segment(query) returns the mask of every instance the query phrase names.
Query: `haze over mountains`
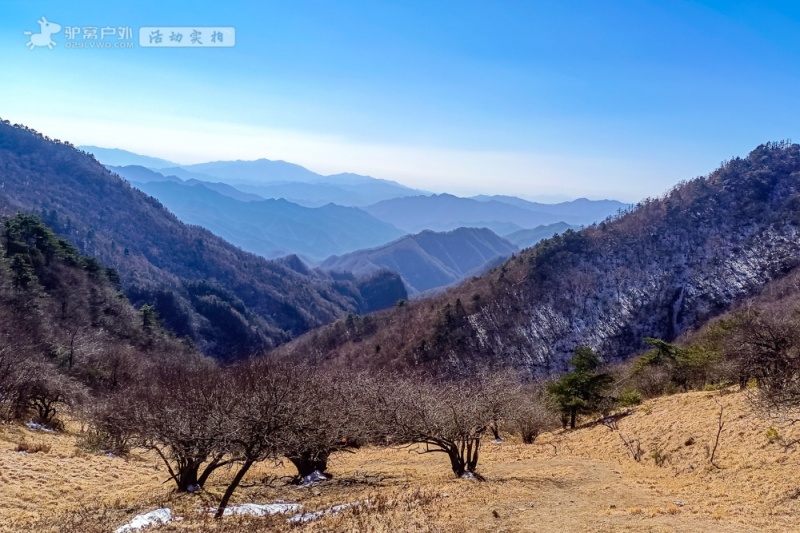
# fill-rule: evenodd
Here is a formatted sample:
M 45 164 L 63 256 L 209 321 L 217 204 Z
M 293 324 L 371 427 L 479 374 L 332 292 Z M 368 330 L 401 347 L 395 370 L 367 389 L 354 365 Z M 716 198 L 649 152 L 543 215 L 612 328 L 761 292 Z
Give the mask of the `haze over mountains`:
M 322 176 L 290 162 L 262 160 L 219 162 L 161 168 L 156 170 L 139 165 L 107 166 L 135 184 L 150 184 L 161 181 L 203 186 L 225 196 L 246 202 L 268 199 L 282 199 L 306 207 L 323 207 L 330 203 L 351 207 L 359 207 L 380 221 L 390 224 L 405 233 L 416 233 L 424 230 L 447 231 L 461 227 L 487 227 L 502 236 L 524 229 L 532 229 L 541 225 L 564 222 L 574 226 L 594 223 L 626 207 L 623 203 L 608 200 L 594 201 L 583 199 L 555 204 L 542 204 L 508 196 L 461 198 L 446 194 L 430 195 L 393 182 L 354 174 Z M 282 253 L 309 253 L 301 248 L 271 249 L 268 255 L 278 255 Z M 186 199 L 177 215 L 193 209 L 197 216 L 207 207 L 197 206 L 193 208 Z M 147 157 L 127 152 L 129 162 L 148 161 Z M 161 187 L 150 186 L 148 192 L 158 197 Z M 114 161 L 120 161 L 119 151 L 111 151 Z M 196 216 L 190 221 L 203 225 L 202 217 Z M 102 156 L 108 151 L 87 146 Z M 167 203 L 175 198 L 158 198 Z M 254 250 L 263 254 L 264 246 Z M 308 256 L 320 257 L 319 251 Z M 395 237 L 390 237 L 380 244 L 387 243 Z M 353 250 L 337 250 L 337 254 Z
M 397 274 L 381 273 L 368 279 L 356 279 L 351 275 L 335 277 L 309 268 L 292 256 L 273 262 L 237 248 L 207 230 L 182 223 L 160 203 L 110 172 L 93 158 L 67 144 L 51 141 L 31 130 L 0 121 L 0 207 L 5 215 L 21 211 L 37 214 L 60 235 L 75 244 L 82 254 L 91 256 L 119 270 L 123 288 L 135 305 L 152 304 L 170 330 L 197 343 L 204 352 L 223 358 L 242 357 L 280 343 L 296 335 L 350 313 L 361 313 L 390 305 L 407 294 Z
M 582 199 L 554 204 L 537 203 L 510 196 L 459 198 L 449 194 L 433 195 L 405 187 L 395 182 L 350 173 L 322 176 L 296 164 L 262 159 L 254 161 L 221 161 L 176 167 L 170 162 L 119 150 L 84 147 L 116 162 L 158 164 L 160 168 L 132 164 L 107 167 L 160 201 L 184 222 L 202 226 L 245 250 L 270 258 L 296 254 L 309 264 L 364 250 L 358 257 L 374 256 L 377 248 L 388 245 L 405 234 L 413 235 L 425 231 L 427 244 L 436 239 L 438 247 L 465 251 L 450 257 L 471 258 L 462 264 L 437 264 L 440 258 L 427 257 L 427 252 L 418 248 L 403 263 L 403 277 L 411 294 L 452 284 L 511 255 L 513 250 L 530 246 L 559 232 L 596 222 L 625 208 L 625 204 L 611 200 L 593 201 Z M 517 245 L 500 254 L 490 253 L 481 269 L 473 263 L 471 253 L 475 233 L 457 232 L 438 235 L 429 231 L 450 232 L 460 228 L 487 228 L 495 233 L 494 243 L 507 236 Z M 389 251 L 383 250 L 379 263 L 400 264 L 387 258 L 417 241 L 411 239 L 403 246 L 393 243 Z M 345 263 L 363 272 L 368 261 L 350 258 Z M 409 282 L 411 265 L 417 265 L 429 278 L 416 274 L 414 283 Z M 346 261 L 338 258 L 330 264 L 341 270 Z
M 118 149 L 109 149 L 92 146 L 81 146 L 80 148 L 96 156 L 103 164 L 115 167 L 137 166 L 157 171 L 165 177 L 175 176 L 184 180 L 198 180 L 206 182 L 222 182 L 234 186 L 241 191 L 254 193 L 265 199 L 282 198 L 307 207 L 317 207 L 330 203 L 348 206 L 361 206 L 392 198 L 425 193 L 422 191 L 406 187 L 397 182 L 349 173 L 324 176 L 292 163 L 262 159 L 254 161 L 221 161 L 181 166 L 175 163 Z
M 460 228 L 446 233 L 437 233 L 427 230 L 415 235 L 409 235 L 381 247 L 329 258 L 319 266 L 323 269 L 334 271 L 348 271 L 358 275 L 363 275 L 386 269 L 400 274 L 410 295 L 454 284 L 469 276 L 481 274 L 490 267 L 507 258 L 518 249 L 515 245 L 501 238 L 486 228 Z
M 522 229 L 531 229 L 538 226 L 560 222 L 576 225 L 587 225 L 601 220 L 627 207 L 628 205 L 613 201 L 601 201 L 591 213 L 584 212 L 587 205 L 594 205 L 591 201 L 582 199 L 556 204 L 540 204 L 515 198 L 512 204 L 505 200 L 462 198 L 449 194 L 405 197 L 386 200 L 364 208 L 367 212 L 408 232 L 416 232 L 426 229 L 437 231 L 446 231 L 460 227 L 487 227 L 501 235 L 506 235 Z
M 570 231 L 539 243 L 477 279 L 469 279 L 443 294 L 377 315 L 369 324 L 369 334 L 359 335 L 357 343 L 323 329 L 284 348 L 335 356 L 348 364 L 417 366 L 427 364 L 439 371 L 460 374 L 481 366 L 515 367 L 537 375 L 560 373 L 578 346 L 590 346 L 608 361 L 623 359 L 644 349 L 646 336 L 671 341 L 684 332 L 725 311 L 800 265 L 797 241 L 800 231 L 800 144 L 768 143 L 753 150 L 746 158 L 735 158 L 706 177 L 681 183 L 662 198 L 646 200 L 628 212 L 577 232 Z M 381 346 L 381 360 L 374 358 L 375 346 Z
M 268 257 L 275 257 L 296 254 L 315 260 L 355 250 L 377 246 L 402 236 L 403 232 L 357 208 L 330 204 L 317 208 L 304 207 L 282 199 L 243 201 L 222 194 L 201 183 L 149 182 L 135 185 L 141 190 L 157 198 L 184 222 L 202 226 L 230 242 L 251 252 Z

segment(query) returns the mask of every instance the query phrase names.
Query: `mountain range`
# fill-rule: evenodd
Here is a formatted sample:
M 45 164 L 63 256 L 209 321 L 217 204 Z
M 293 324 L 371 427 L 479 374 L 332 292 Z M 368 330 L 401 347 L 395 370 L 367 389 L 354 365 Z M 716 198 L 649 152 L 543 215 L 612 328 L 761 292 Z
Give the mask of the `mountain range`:
M 330 204 L 317 208 L 304 207 L 282 199 L 242 201 L 220 193 L 203 183 L 178 182 L 165 182 L 132 183 L 137 188 L 158 199 L 184 222 L 205 227 L 217 235 L 246 250 L 267 257 L 275 257 L 296 254 L 315 260 L 321 260 L 329 256 L 380 245 L 402 236 L 403 232 L 357 208 Z
M 593 202 L 583 199 L 555 204 L 539 204 L 516 198 L 511 202 L 505 199 L 486 199 L 462 198 L 448 194 L 417 196 L 388 199 L 363 208 L 368 213 L 405 231 L 412 233 L 427 229 L 438 231 L 446 231 L 460 227 L 486 227 L 501 235 L 506 235 L 522 229 L 531 229 L 541 225 L 563 222 L 573 225 L 587 225 L 599 221 L 629 206 L 620 202 L 612 201 Z M 593 206 L 592 211 L 587 213 L 587 206 Z
M 293 163 L 263 159 L 252 161 L 220 161 L 182 166 L 166 160 L 150 157 L 119 149 L 110 149 L 93 146 L 80 146 L 85 151 L 91 153 L 100 161 L 118 172 L 121 167 L 145 167 L 164 176 L 163 180 L 151 179 L 146 181 L 157 181 L 172 180 L 172 176 L 185 180 L 196 180 L 206 182 L 223 182 L 241 191 L 255 194 L 264 199 L 282 198 L 307 207 L 317 207 L 332 203 L 345 206 L 361 206 L 396 197 L 424 194 L 424 191 L 410 188 L 393 181 L 348 173 L 344 173 L 327 176 L 319 174 Z
M 96 159 L 66 143 L 51 141 L 32 130 L 0 121 L 0 209 L 7 217 L 19 211 L 37 214 L 55 231 L 75 244 L 82 254 L 96 258 L 119 271 L 122 286 L 134 305 L 153 304 L 165 325 L 177 335 L 194 340 L 204 352 L 223 358 L 241 357 L 276 344 L 349 313 L 364 313 L 407 296 L 401 280 L 396 274 L 379 273 L 367 279 L 356 279 L 352 275 L 335 277 L 327 273 L 310 269 L 292 256 L 273 262 L 237 248 L 205 229 L 182 223 L 158 201 L 133 187 L 100 164 Z
M 649 199 L 599 224 L 546 239 L 476 279 L 471 278 L 444 293 L 375 316 L 357 343 L 337 337 L 335 328 L 325 328 L 280 349 L 291 354 L 296 350 L 339 358 L 349 365 L 415 367 L 426 365 L 440 373 L 463 374 L 485 366 L 517 368 L 538 376 L 563 372 L 576 347 L 590 346 L 607 361 L 622 360 L 647 348 L 642 339 L 652 337 L 669 341 L 725 311 L 800 265 L 800 251 L 796 244 L 800 234 L 800 144 L 768 143 L 753 150 L 747 157 L 733 159 L 708 176 L 683 182 L 659 199 Z M 375 346 L 381 346 L 380 359 L 375 356 Z
M 617 201 L 592 201 L 583 199 L 555 204 L 542 204 L 508 196 L 460 198 L 451 195 L 407 196 L 412 190 L 390 181 L 352 174 L 320 176 L 298 165 L 262 160 L 255 161 L 234 161 L 165 168 L 154 170 L 137 165 L 107 166 L 140 189 L 158 199 L 185 222 L 202 226 L 246 250 L 271 258 L 296 253 L 312 264 L 331 256 L 384 245 L 403 235 L 425 230 L 448 231 L 462 227 L 487 228 L 502 236 L 513 234 L 518 246 L 525 247 L 565 229 L 578 227 L 577 223 L 594 223 L 627 206 Z M 390 199 L 356 209 L 352 205 L 383 197 Z M 293 182 L 269 182 L 274 177 L 306 180 Z M 436 277 L 424 286 L 438 286 L 444 278 Z M 266 181 L 253 185 L 257 176 L 266 175 Z M 243 178 L 254 181 L 246 183 L 229 184 Z M 291 201 L 292 195 L 303 196 L 300 202 Z M 335 201 L 322 205 L 315 205 L 332 197 Z M 131 161 L 141 156 L 128 152 Z
M 481 274 L 486 269 L 509 257 L 513 253 L 517 251 L 517 247 L 485 228 L 460 228 L 446 233 L 438 233 L 427 230 L 415 235 L 409 235 L 381 247 L 355 252 L 338 257 L 332 257 L 321 263 L 320 268 L 335 271 L 347 271 L 360 276 L 387 269 L 400 274 L 410 295 L 455 284 L 468 276 Z

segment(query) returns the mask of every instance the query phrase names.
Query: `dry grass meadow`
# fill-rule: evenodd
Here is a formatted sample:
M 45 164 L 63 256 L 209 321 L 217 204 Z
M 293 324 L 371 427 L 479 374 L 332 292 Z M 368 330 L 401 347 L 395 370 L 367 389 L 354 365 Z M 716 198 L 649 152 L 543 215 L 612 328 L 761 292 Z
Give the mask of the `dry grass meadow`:
M 330 467 L 334 480 L 308 488 L 289 487 L 282 478 L 290 472 L 281 465 L 265 464 L 251 471 L 231 503 L 299 502 L 310 512 L 345 502 L 369 502 L 301 526 L 287 524 L 285 515 L 262 518 L 227 517 L 217 523 L 199 510 L 218 501 L 230 472 L 215 473 L 202 494 L 174 495 L 163 466 L 152 455 L 135 453 L 127 459 L 85 453 L 76 446 L 79 428 L 71 423 L 64 434 L 46 434 L 18 426 L 0 426 L 0 531 L 56 531 L 79 532 L 112 531 L 138 514 L 166 506 L 183 519 L 147 531 L 440 531 L 444 532 L 487 531 L 630 532 L 800 531 L 800 449 L 785 444 L 800 436 L 800 429 L 766 420 L 755 415 L 742 393 L 694 392 L 651 400 L 638 407 L 614 429 L 601 424 L 541 436 L 533 446 L 513 440 L 485 445 L 479 469 L 487 482 L 454 479 L 444 454 L 418 455 L 411 450 L 370 448 L 335 456 Z M 717 434 L 720 404 L 724 422 L 713 466 L 708 459 Z M 640 463 L 634 460 L 620 435 L 633 445 L 638 441 L 642 451 Z M 38 444 L 45 448 L 35 453 L 17 451 L 21 444 L 30 448 Z

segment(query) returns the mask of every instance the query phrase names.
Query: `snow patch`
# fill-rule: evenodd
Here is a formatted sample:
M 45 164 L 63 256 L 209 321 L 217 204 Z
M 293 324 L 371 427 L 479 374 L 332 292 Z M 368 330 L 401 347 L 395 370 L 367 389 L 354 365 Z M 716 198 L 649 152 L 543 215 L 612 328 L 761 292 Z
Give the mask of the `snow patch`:
M 352 507 L 368 504 L 370 500 L 364 500 L 362 501 L 352 502 L 333 506 L 327 509 L 315 512 L 298 514 L 287 519 L 287 522 L 292 523 L 305 523 L 317 520 L 327 515 L 335 514 Z
M 296 503 L 288 503 L 278 502 L 269 504 L 261 504 L 249 503 L 236 506 L 227 507 L 224 511 L 223 516 L 239 515 L 242 516 L 263 516 L 293 512 L 299 511 L 303 505 Z M 211 509 L 212 513 L 215 510 Z
M 26 425 L 30 430 L 34 431 L 38 431 L 53 432 L 54 430 L 42 424 L 37 423 L 33 421 L 30 421 L 26 423 Z
M 116 529 L 113 533 L 130 533 L 140 531 L 150 526 L 166 524 L 172 520 L 172 513 L 170 509 L 166 508 L 162 508 L 144 514 L 138 515 L 126 524 Z
M 313 472 L 303 477 L 303 482 L 299 485 L 302 487 L 308 487 L 314 484 L 325 481 L 329 479 L 326 475 L 316 470 Z

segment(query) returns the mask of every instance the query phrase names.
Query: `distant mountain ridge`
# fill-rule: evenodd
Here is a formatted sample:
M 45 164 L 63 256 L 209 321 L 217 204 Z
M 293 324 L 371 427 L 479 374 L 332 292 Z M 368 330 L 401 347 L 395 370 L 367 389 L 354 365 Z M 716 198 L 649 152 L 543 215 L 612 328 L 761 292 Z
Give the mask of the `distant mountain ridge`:
M 544 213 L 554 215 L 562 220 L 574 225 L 589 225 L 628 209 L 632 205 L 613 200 L 591 200 L 584 198 L 552 204 L 528 201 L 514 196 L 500 195 L 489 196 L 485 195 L 479 195 L 471 198 L 479 201 L 486 202 L 497 201 L 539 213 Z
M 157 169 L 180 166 L 178 164 L 164 159 L 139 154 L 116 148 L 105 148 L 94 146 L 78 146 L 78 148 L 92 154 L 105 165 L 120 166 L 127 166 L 131 165 L 140 166 L 152 169 Z
M 578 230 L 578 226 L 573 226 L 564 222 L 559 222 L 551 224 L 540 226 L 530 229 L 522 229 L 503 236 L 505 239 L 514 244 L 521 249 L 530 247 L 545 239 L 552 237 L 557 234 L 562 233 L 568 230 Z
M 221 194 L 204 183 L 149 182 L 133 184 L 139 189 L 157 198 L 184 222 L 204 227 L 246 250 L 268 257 L 298 254 L 320 261 L 328 256 L 380 245 L 404 235 L 401 231 L 357 208 L 330 204 L 317 208 L 302 207 L 282 199 L 243 201 Z
M 669 341 L 725 311 L 800 265 L 800 183 L 800 145 L 784 142 L 762 144 L 745 157 L 732 159 L 706 177 L 682 182 L 660 198 L 644 200 L 634 208 L 579 231 L 570 231 L 540 242 L 477 279 L 470 279 L 440 295 L 376 315 L 369 334 L 360 336 L 357 343 L 326 334 L 327 328 L 281 349 L 287 352 L 317 353 L 319 357 L 343 358 L 349 365 L 427 367 L 433 371 L 465 376 L 482 367 L 513 367 L 537 376 L 563 372 L 576 347 L 589 346 L 608 361 L 624 359 L 646 349 L 643 339 L 649 336 Z M 379 359 L 372 347 L 382 346 Z
M 376 308 L 388 291 L 395 295 L 406 293 L 397 275 L 380 274 L 369 279 L 340 276 L 335 278 L 317 270 L 300 271 L 290 263 L 269 261 L 234 246 L 204 229 L 182 223 L 160 203 L 113 174 L 94 159 L 66 143 L 48 140 L 32 130 L 0 120 L 0 211 L 8 215 L 21 211 L 38 214 L 49 226 L 78 246 L 82 254 L 92 256 L 119 270 L 125 292 L 136 305 L 153 304 L 167 327 L 177 334 L 191 338 L 207 353 L 224 358 L 242 357 L 259 350 L 282 343 L 294 336 L 347 314 L 367 312 Z
M 475 227 L 487 227 L 505 235 L 520 229 L 529 229 L 557 222 L 563 222 L 573 225 L 587 225 L 601 220 L 627 206 L 617 201 L 605 201 L 599 204 L 583 199 L 557 204 L 539 204 L 512 197 L 500 197 L 504 200 L 490 199 L 478 200 L 470 198 L 462 198 L 447 194 L 426 196 L 415 196 L 390 199 L 363 208 L 375 217 L 408 232 L 417 232 L 427 228 L 436 231 L 445 231 L 453 229 L 453 225 Z
M 381 247 L 329 258 L 319 266 L 323 269 L 337 271 L 347 271 L 362 275 L 385 269 L 397 272 L 403 278 L 410 295 L 455 284 L 468 276 L 480 274 L 487 265 L 493 266 L 499 260 L 507 258 L 518 248 L 485 228 L 462 228 L 445 233 L 438 233 L 428 230 L 415 235 L 408 235 Z

